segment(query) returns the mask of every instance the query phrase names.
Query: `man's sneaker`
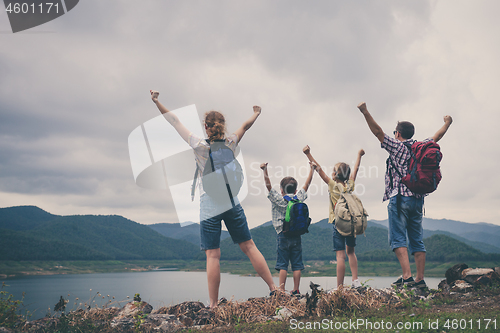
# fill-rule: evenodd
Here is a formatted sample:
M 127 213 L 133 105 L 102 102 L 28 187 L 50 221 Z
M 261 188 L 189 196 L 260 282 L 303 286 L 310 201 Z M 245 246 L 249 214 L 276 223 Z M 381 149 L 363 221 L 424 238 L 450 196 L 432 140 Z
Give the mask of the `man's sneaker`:
M 358 288 L 362 286 L 359 280 L 360 279 L 355 279 L 357 280 L 353 280 L 352 283 L 352 288 Z
M 401 275 L 398 279 L 398 280 L 391 284 L 392 287 L 401 287 L 404 285 L 409 285 L 409 286 L 414 284 L 415 282 L 412 276 L 407 279 L 403 279 L 403 278 Z
M 426 289 L 428 288 L 424 280 L 422 278 L 422 280 L 418 282 L 414 282 L 411 284 L 408 285 L 413 288 Z
M 301 294 L 300 293 L 299 290 L 295 290 L 291 292 L 292 297 L 293 296 L 297 296 Z

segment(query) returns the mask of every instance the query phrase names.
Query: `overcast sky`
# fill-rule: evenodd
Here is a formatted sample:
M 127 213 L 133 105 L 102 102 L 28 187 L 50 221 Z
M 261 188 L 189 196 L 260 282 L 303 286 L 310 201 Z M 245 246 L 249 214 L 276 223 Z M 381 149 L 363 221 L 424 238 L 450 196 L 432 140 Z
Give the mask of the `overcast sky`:
M 500 224 L 500 177 L 498 172 L 500 107 L 496 99 L 500 86 L 500 1 L 263 1 L 165 1 L 85 0 L 59 19 L 13 35 L 5 11 L 0 12 L 0 206 L 35 205 L 54 214 L 117 214 L 143 224 L 178 221 L 170 191 L 140 188 L 134 181 L 128 150 L 128 136 L 135 128 L 160 114 L 149 98 L 149 89 L 159 90 L 162 104 L 173 110 L 195 103 L 201 118 L 205 111 L 216 109 L 226 114 L 229 132 L 236 130 L 252 113 L 252 105 L 261 105 L 262 114 L 240 143 L 245 160 L 249 193 L 243 204 L 251 228 L 270 220 L 271 210 L 258 164 L 268 161 L 272 183 L 276 185 L 284 175 L 295 176 L 302 185 L 306 173 L 298 171 L 308 164 L 301 148 L 308 143 L 314 157 L 330 171 L 335 163 L 342 161 L 352 164 L 359 148 L 366 150 L 358 180 L 360 196 L 372 219 L 387 219 L 387 204 L 382 202 L 386 153 L 372 134 L 355 106 L 364 100 L 375 119 L 390 136 L 398 120 L 410 120 L 416 127 L 416 140 L 430 137 L 443 125 L 443 115 L 450 114 L 455 121 L 440 143 L 443 154 L 442 169 L 443 179 L 437 191 L 425 199 L 426 217 Z M 329 216 L 327 190 L 316 173 L 307 202 L 314 222 Z

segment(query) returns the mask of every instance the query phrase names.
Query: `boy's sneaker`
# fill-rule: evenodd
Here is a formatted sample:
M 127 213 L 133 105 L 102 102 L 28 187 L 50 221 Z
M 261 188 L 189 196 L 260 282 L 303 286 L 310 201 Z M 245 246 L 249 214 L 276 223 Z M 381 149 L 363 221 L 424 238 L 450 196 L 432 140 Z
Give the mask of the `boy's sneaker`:
M 301 294 L 300 293 L 299 290 L 295 290 L 291 292 L 292 297 L 293 296 L 297 296 Z
M 418 282 L 414 282 L 411 284 L 409 284 L 410 287 L 415 288 L 422 289 L 426 289 L 428 288 L 424 280 L 422 278 L 422 280 Z
M 327 293 L 330 295 L 334 294 L 338 289 L 337 287 L 336 287 L 332 289 Z
M 407 279 L 403 279 L 403 276 L 400 276 L 395 282 L 390 285 L 393 287 L 401 287 L 404 285 L 409 285 L 409 286 L 414 284 L 415 282 L 412 276 Z
M 362 287 L 361 283 L 360 283 L 359 279 L 355 279 L 357 280 L 353 280 L 352 283 L 352 288 L 357 288 Z

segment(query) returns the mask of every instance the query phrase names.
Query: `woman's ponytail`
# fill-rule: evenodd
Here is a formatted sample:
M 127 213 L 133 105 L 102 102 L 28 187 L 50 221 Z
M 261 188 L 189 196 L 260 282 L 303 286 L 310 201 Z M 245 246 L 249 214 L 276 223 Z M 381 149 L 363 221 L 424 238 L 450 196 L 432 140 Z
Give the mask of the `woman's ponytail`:
M 225 125 L 225 118 L 220 112 L 216 111 L 210 111 L 205 114 L 206 131 L 210 141 L 219 140 L 223 140 L 225 137 L 226 128 Z

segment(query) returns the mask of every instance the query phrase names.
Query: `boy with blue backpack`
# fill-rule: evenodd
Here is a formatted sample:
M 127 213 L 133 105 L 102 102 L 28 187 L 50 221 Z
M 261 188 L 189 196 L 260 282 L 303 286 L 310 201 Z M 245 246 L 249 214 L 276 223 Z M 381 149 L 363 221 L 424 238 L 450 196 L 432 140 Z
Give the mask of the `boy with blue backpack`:
M 302 258 L 301 235 L 308 232 L 310 221 L 307 205 L 302 202 L 307 199 L 307 191 L 312 180 L 313 174 L 316 168 L 316 164 L 312 162 L 309 174 L 303 187 L 297 192 L 298 182 L 292 177 L 286 177 L 281 180 L 280 185 L 281 193 L 272 187 L 267 170 L 267 163 L 262 163 L 260 167 L 263 171 L 266 189 L 269 191 L 268 197 L 272 204 L 272 223 L 277 233 L 277 260 L 275 268 L 279 273 L 279 286 L 284 291 L 289 261 L 293 274 L 294 287 L 291 295 L 300 295 L 299 288 L 301 272 L 304 268 Z

